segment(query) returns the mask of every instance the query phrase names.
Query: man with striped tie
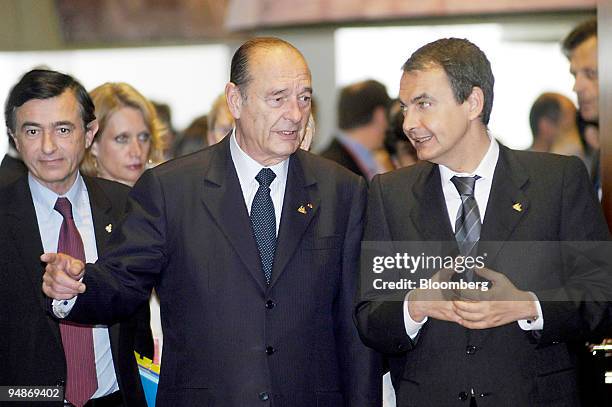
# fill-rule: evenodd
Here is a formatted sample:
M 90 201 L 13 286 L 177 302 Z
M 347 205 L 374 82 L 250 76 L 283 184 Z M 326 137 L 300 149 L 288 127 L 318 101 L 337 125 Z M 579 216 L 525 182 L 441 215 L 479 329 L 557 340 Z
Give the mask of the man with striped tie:
M 492 108 L 494 80 L 489 61 L 481 50 L 466 39 L 440 39 L 420 48 L 404 63 L 399 95 L 404 113 L 403 128 L 423 163 L 374 178 L 370 189 L 365 241 L 451 242 L 461 259 L 483 255 L 485 267 L 468 269 L 465 273 L 451 277 L 446 269 L 436 272 L 431 279 L 434 283 L 486 282 L 489 290 L 481 293 L 414 288 L 401 293 L 400 302 L 364 298 L 356 305 L 356 318 L 362 338 L 370 346 L 389 355 L 398 406 L 579 406 L 574 362 L 567 343 L 580 338 L 580 334 L 603 326 L 612 289 L 608 269 L 593 268 L 588 272 L 561 261 L 566 254 L 542 241 L 605 241 L 609 234 L 584 165 L 577 158 L 508 150 L 489 135 L 487 127 Z M 540 244 L 550 251 L 531 256 L 530 249 Z M 570 292 L 581 298 L 568 297 Z

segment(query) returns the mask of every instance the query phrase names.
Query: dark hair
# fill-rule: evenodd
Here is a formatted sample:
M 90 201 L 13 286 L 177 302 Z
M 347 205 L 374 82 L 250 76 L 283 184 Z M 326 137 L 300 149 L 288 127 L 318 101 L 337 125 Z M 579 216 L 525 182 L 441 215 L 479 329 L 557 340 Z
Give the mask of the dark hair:
M 399 107 L 395 109 L 392 106 L 389 119 L 389 127 L 386 132 L 384 142 L 384 147 L 391 156 L 396 156 L 398 152 L 398 143 L 406 143 L 407 149 L 415 158 L 417 154 L 416 150 L 405 134 L 403 130 L 404 115 L 402 111 Z M 394 101 L 394 106 L 396 106 Z
M 244 89 L 252 79 L 249 70 L 248 61 L 255 49 L 267 48 L 271 49 L 280 46 L 287 47 L 294 50 L 301 55 L 299 50 L 289 43 L 281 39 L 274 37 L 257 37 L 248 40 L 239 47 L 234 54 L 231 61 L 230 74 L 230 81 L 240 88 L 242 96 L 245 97 Z
M 562 107 L 558 95 L 554 93 L 544 93 L 539 96 L 533 104 L 530 111 L 529 120 L 532 133 L 535 139 L 538 134 L 538 123 L 543 118 L 549 118 L 553 123 L 558 123 L 561 116 Z
M 5 104 L 5 123 L 9 133 L 9 141 L 14 148 L 14 141 L 10 134 L 15 134 L 15 115 L 16 109 L 32 99 L 47 99 L 59 96 L 67 89 L 72 90 L 80 106 L 81 115 L 83 122 L 84 128 L 96 118 L 94 105 L 89 95 L 83 86 L 71 76 L 51 70 L 36 69 L 27 72 L 11 90 Z
M 343 130 L 348 130 L 368 124 L 372 119 L 374 112 L 378 107 L 382 107 L 387 110 L 391 100 L 384 85 L 376 80 L 367 80 L 344 87 L 340 92 L 338 107 L 338 127 Z
M 494 78 L 489 61 L 484 53 L 477 46 L 466 39 L 446 38 L 429 43 L 415 51 L 405 63 L 402 68 L 404 72 L 421 71 L 439 67 L 444 70 L 449 80 L 456 101 L 461 104 L 468 98 L 474 87 L 480 88 L 484 95 L 484 103 L 481 120 L 484 125 L 488 125 L 493 103 L 493 96 Z
M 194 119 L 182 133 L 180 138 L 176 143 L 174 149 L 174 157 L 177 158 L 200 150 L 208 146 L 207 134 L 208 132 L 208 119 L 205 114 Z
M 562 43 L 562 50 L 565 55 L 569 58 L 574 49 L 590 38 L 597 35 L 597 18 L 593 18 L 583 22 L 574 28 L 565 38 Z

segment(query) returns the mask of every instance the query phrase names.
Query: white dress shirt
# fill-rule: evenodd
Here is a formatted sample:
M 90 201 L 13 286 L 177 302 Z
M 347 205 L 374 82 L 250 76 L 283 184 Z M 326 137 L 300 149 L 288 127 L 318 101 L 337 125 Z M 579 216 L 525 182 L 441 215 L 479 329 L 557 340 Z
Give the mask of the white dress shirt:
M 231 135 L 230 140 L 230 152 L 238 177 L 247 210 L 250 216 L 251 207 L 254 197 L 259 187 L 259 183 L 255 178 L 260 171 L 264 167 L 252 158 L 240 148 L 236 139 L 234 130 Z M 278 235 L 281 217 L 288 172 L 289 159 L 286 159 L 275 165 L 269 167 L 276 175 L 270 186 L 270 194 L 274 206 L 276 221 L 276 234 Z
M 39 231 L 45 253 L 53 253 L 57 252 L 60 230 L 63 219 L 62 215 L 54 209 L 55 203 L 60 196 L 41 184 L 29 174 L 28 180 L 36 213 Z M 98 256 L 92 214 L 86 186 L 79 173 L 74 184 L 62 197 L 68 198 L 71 202 L 74 220 L 84 245 L 85 256 L 88 263 L 96 262 Z M 98 398 L 112 393 L 119 390 L 111 350 L 108 330 L 106 326 L 99 325 L 93 328 L 94 350 L 98 388 L 91 398 Z M 54 313 L 58 314 L 55 308 L 64 302 L 53 300 Z
M 454 233 L 456 217 L 462 203 L 460 195 L 455 186 L 451 181 L 452 176 L 467 177 L 471 177 L 478 175 L 474 189 L 474 196 L 477 203 L 481 219 L 483 223 L 486 215 L 486 211 L 492 184 L 493 177 L 499 156 L 499 145 L 495 139 L 491 138 L 488 150 L 478 166 L 472 173 L 458 173 L 443 165 L 439 165 L 440 178 L 449 220 Z M 427 318 L 420 322 L 414 321 L 411 317 L 408 310 L 408 293 L 405 298 L 404 315 L 404 321 L 407 334 L 414 340 L 422 325 L 426 323 Z M 526 330 L 539 330 L 543 329 L 543 318 L 540 304 L 536 296 L 532 293 L 537 310 L 538 317 L 535 321 L 521 320 L 517 321 L 521 329 Z

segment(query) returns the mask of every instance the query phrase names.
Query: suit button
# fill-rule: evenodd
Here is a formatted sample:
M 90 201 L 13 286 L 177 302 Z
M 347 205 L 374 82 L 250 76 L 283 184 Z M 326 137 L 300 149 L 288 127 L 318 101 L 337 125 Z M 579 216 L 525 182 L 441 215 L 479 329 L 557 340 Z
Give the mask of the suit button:
M 466 352 L 468 355 L 472 355 L 476 353 L 477 349 L 477 347 L 473 345 L 468 345 L 466 348 Z
M 271 355 L 275 353 L 275 348 L 271 346 L 267 346 L 265 351 L 267 355 Z
M 459 400 L 464 401 L 466 401 L 468 398 L 468 393 L 464 391 L 463 391 L 458 394 L 458 396 Z
M 266 392 L 260 392 L 258 396 L 261 401 L 268 401 L 269 399 L 269 394 Z
M 266 309 L 273 309 L 276 305 L 274 301 L 272 300 L 267 300 L 265 304 Z

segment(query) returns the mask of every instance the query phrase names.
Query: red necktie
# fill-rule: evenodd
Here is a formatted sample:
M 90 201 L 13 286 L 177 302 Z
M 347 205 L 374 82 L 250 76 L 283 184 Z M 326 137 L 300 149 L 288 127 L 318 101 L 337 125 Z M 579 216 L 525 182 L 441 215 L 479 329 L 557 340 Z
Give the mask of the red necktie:
M 60 329 L 67 367 L 65 399 L 77 407 L 81 407 L 88 401 L 98 388 L 93 341 L 93 331 L 91 326 L 80 325 L 61 320 Z M 58 198 L 54 208 L 64 217 L 60 231 L 57 252 L 66 254 L 85 262 L 85 256 L 83 242 L 74 221 L 71 202 L 66 198 Z

